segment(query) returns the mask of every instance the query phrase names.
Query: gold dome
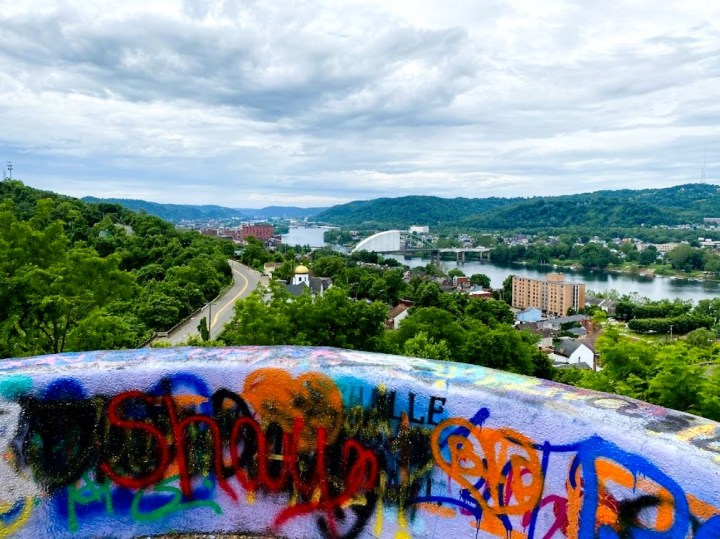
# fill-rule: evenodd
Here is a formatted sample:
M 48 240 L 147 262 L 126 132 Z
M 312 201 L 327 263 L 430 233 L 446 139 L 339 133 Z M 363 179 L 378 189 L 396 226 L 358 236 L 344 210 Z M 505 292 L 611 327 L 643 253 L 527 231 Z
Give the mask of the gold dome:
M 296 275 L 299 274 L 309 274 L 310 271 L 309 270 L 306 266 L 302 265 L 300 265 L 295 268 L 294 272 Z

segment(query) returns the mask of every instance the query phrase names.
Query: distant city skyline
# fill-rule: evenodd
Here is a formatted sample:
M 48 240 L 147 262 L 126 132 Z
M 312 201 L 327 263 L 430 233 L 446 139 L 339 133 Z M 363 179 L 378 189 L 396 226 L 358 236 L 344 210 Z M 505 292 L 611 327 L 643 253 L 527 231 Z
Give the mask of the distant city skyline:
M 413 195 L 464 197 L 559 195 L 610 189 L 658 188 L 693 182 L 720 183 L 720 4 L 697 0 L 664 2 L 617 0 L 581 6 L 569 0 L 397 1 L 313 0 L 290 4 L 221 0 L 128 0 L 111 6 L 86 0 L 57 1 L 1 2 L 0 81 L 0 163 L 14 165 L 12 176 L 29 185 L 78 197 L 127 198 L 174 204 L 215 204 L 236 209 L 272 206 L 324 207 L 356 200 Z

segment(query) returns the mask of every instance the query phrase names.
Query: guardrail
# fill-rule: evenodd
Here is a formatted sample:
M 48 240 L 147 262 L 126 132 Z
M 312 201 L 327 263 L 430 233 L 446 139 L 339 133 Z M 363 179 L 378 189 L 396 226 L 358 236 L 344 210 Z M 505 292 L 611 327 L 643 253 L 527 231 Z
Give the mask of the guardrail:
M 183 325 L 187 323 L 191 319 L 196 316 L 208 307 L 211 303 L 213 304 L 219 300 L 223 296 L 234 286 L 234 278 L 231 283 L 227 284 L 221 288 L 217 296 L 213 299 L 185 317 L 168 330 L 163 332 L 155 332 L 147 339 L 137 346 L 138 349 L 147 347 L 157 340 L 163 338 L 168 338 Z M 230 259 L 229 258 L 228 262 L 240 262 Z M 253 270 L 255 268 L 248 268 Z

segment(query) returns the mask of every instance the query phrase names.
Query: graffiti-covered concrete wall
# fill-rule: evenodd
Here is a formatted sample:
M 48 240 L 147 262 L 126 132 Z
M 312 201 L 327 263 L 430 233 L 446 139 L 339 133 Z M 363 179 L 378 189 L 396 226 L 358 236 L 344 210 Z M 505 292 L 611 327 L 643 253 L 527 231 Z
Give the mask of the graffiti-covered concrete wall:
M 466 365 L 329 349 L 289 348 L 169 349 L 59 355 L 0 362 L 0 537 L 71 537 L 221 536 L 242 533 L 295 538 L 335 537 L 552 539 L 557 538 L 719 538 L 720 529 L 720 430 L 717 423 L 629 400 Z

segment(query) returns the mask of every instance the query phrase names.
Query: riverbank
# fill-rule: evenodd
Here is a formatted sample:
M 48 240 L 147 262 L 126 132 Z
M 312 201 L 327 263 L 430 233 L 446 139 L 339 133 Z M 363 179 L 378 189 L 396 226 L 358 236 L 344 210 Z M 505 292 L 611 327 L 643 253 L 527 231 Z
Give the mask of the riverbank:
M 720 281 L 717 276 L 709 272 L 697 271 L 691 273 L 674 270 L 668 265 L 655 265 L 647 267 L 642 267 L 630 264 L 623 264 L 622 266 L 610 265 L 604 268 L 585 268 L 577 262 L 570 264 L 563 264 L 555 262 L 549 263 L 538 263 L 523 261 L 515 261 L 514 264 L 519 264 L 530 267 L 536 266 L 543 267 L 552 267 L 554 271 L 577 271 L 604 272 L 618 274 L 635 275 L 643 277 L 652 278 L 658 277 L 690 281 L 719 283 Z
M 490 277 L 492 288 L 501 288 L 504 280 L 510 275 L 515 275 L 543 280 L 549 272 L 566 272 L 569 280 L 586 283 L 586 289 L 598 292 L 616 290 L 620 295 L 637 293 L 642 297 L 647 297 L 654 300 L 673 299 L 692 300 L 696 302 L 703 299 L 712 299 L 720 296 L 720 282 L 707 280 L 700 282 L 679 278 L 660 278 L 655 274 L 642 274 L 622 267 L 612 271 L 573 269 L 556 263 L 561 261 L 553 260 L 548 264 L 542 266 L 516 263 L 502 264 L 491 259 L 483 261 L 468 260 L 463 264 L 452 260 L 442 261 L 446 271 L 452 268 L 460 269 L 469 276 L 475 273 L 481 273 Z M 285 243 L 316 246 L 320 247 L 328 245 L 323 239 L 323 229 L 301 229 L 291 228 L 290 233 L 282 238 Z M 387 258 L 393 258 L 402 264 L 412 267 L 427 265 L 429 259 L 407 258 L 401 255 L 383 255 Z M 573 261 L 568 266 L 577 262 Z

